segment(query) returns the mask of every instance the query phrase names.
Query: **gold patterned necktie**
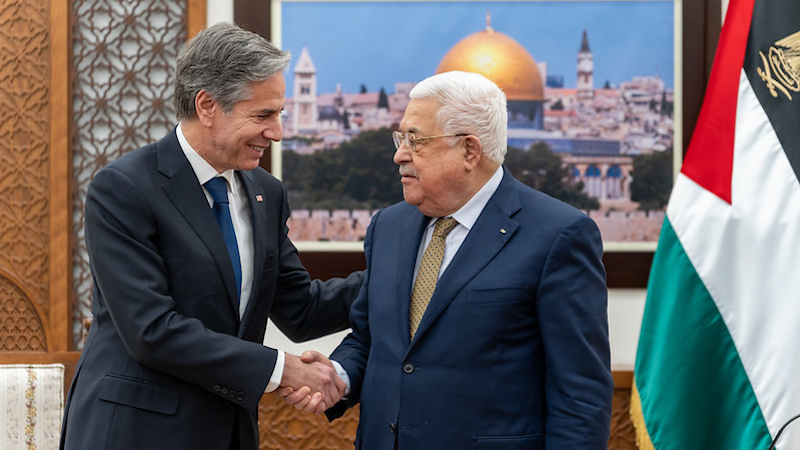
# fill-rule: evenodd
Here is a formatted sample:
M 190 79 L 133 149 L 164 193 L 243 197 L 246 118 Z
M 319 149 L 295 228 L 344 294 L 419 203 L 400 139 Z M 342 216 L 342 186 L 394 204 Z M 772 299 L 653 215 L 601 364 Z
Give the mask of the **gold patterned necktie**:
M 423 254 L 411 298 L 410 315 L 410 335 L 412 340 L 435 290 L 444 253 L 446 237 L 458 223 L 453 217 L 439 218 L 435 225 L 432 238 Z

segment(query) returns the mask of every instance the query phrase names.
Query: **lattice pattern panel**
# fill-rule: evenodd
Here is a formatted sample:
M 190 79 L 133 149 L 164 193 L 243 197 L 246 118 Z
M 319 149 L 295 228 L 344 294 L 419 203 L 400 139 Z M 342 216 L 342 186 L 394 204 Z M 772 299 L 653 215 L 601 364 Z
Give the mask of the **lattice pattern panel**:
M 305 413 L 285 404 L 277 394 L 266 394 L 259 403 L 259 418 L 260 450 L 347 450 L 353 448 L 358 422 L 359 406 L 348 411 L 342 418 L 330 423 L 324 417 Z M 612 408 L 611 433 L 608 450 L 636 450 L 635 431 L 630 418 L 630 387 L 615 389 Z
M 612 406 L 611 429 L 611 435 L 608 448 L 610 450 L 637 450 L 635 429 L 631 420 L 630 411 L 631 392 L 630 387 L 624 389 L 620 388 L 615 389 Z
M 43 325 L 36 310 L 30 300 L 17 286 L 5 279 L 0 278 L 0 352 L 14 352 L 29 351 L 42 352 L 47 350 L 46 336 Z
M 187 1 L 169 0 L 121 0 L 100 2 L 85 0 L 72 0 L 73 76 L 72 91 L 73 109 L 72 136 L 73 170 L 73 287 L 76 298 L 73 314 L 73 346 L 82 349 L 81 330 L 83 319 L 91 315 L 91 275 L 84 240 L 84 200 L 89 183 L 99 169 L 111 161 L 139 147 L 162 138 L 176 124 L 172 102 L 174 61 L 186 38 Z
M 24 286 L 44 313 L 48 313 L 49 283 L 48 261 L 49 241 L 49 164 L 49 83 L 50 79 L 49 26 L 49 2 L 16 1 L 0 0 L 0 105 L 0 208 L 0 268 Z M 8 297 L 3 296 L 0 301 L 11 301 Z M 0 275 L 0 284 L 6 281 Z
M 324 416 L 310 414 L 285 404 L 280 396 L 275 393 L 264 395 L 259 404 L 259 418 L 260 450 L 322 450 L 353 449 L 359 415 L 359 410 L 357 406 L 350 410 L 342 417 L 330 424 Z

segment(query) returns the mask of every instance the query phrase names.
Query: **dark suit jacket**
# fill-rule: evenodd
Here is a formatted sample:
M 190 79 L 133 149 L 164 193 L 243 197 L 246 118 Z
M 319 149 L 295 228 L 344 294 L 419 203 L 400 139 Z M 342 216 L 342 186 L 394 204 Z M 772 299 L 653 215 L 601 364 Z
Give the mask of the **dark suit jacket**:
M 374 216 L 366 237 L 367 278 L 350 314 L 353 331 L 330 357 L 341 363 L 351 379 L 348 407 L 360 402 L 361 409 L 356 449 L 392 450 L 396 439 L 399 450 L 486 449 L 607 449 L 613 386 L 610 367 L 607 315 L 607 295 L 600 234 L 594 222 L 578 210 L 518 182 L 505 172 L 501 183 L 441 278 L 413 341 L 409 342 L 409 306 L 415 261 L 425 225 L 430 221 L 413 206 L 400 202 Z M 327 412 L 331 420 L 345 412 L 341 404 Z
M 93 277 L 93 319 L 67 400 L 62 435 L 62 448 L 79 450 L 96 449 L 228 449 L 235 432 L 244 450 L 258 448 L 257 407 L 276 362 L 277 351 L 262 345 L 268 316 L 293 340 L 305 340 L 346 328 L 348 309 L 359 288 L 361 275 L 325 282 L 311 281 L 287 235 L 286 221 L 289 213 L 284 186 L 262 168 L 238 173 L 249 199 L 252 216 L 254 255 L 254 279 L 250 301 L 240 323 L 233 270 L 221 232 L 193 170 L 182 152 L 174 130 L 160 141 L 132 152 L 101 169 L 90 185 L 86 200 L 86 241 Z

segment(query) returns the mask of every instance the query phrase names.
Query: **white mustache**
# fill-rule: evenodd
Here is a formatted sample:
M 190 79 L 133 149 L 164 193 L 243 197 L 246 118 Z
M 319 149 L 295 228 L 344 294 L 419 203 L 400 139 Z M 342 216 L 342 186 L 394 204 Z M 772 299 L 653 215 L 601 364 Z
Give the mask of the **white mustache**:
M 398 170 L 400 175 L 403 176 L 407 175 L 410 176 L 416 177 L 418 176 L 416 172 L 410 166 L 403 164 L 405 165 L 400 165 Z

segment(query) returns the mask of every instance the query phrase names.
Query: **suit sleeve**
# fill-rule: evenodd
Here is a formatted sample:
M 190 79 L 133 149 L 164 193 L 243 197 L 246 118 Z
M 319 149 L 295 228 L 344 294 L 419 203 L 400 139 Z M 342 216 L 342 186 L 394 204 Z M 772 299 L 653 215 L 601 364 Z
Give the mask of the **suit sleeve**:
M 353 330 L 332 353 L 330 359 L 339 362 L 349 377 L 350 383 L 350 391 L 348 398 L 326 411 L 326 416 L 332 421 L 342 416 L 348 408 L 352 407 L 360 402 L 360 395 L 368 359 L 371 341 L 369 323 L 369 273 L 372 256 L 372 248 L 374 225 L 378 220 L 381 213 L 377 213 L 373 219 L 367 231 L 364 244 L 367 269 L 360 292 L 350 311 L 350 324 Z
M 358 293 L 363 277 L 363 271 L 357 271 L 344 278 L 335 277 L 325 281 L 316 279 L 312 280 L 300 260 L 296 249 L 288 237 L 288 228 L 286 224 L 289 216 L 287 196 L 285 188 L 281 185 L 282 208 L 279 227 L 282 231 L 280 238 L 278 279 L 270 317 L 282 332 L 293 342 L 302 342 L 347 329 L 349 325 L 348 319 L 350 308 Z
M 586 216 L 581 215 L 562 230 L 556 239 L 548 255 L 538 293 L 537 310 L 545 352 L 545 392 L 547 405 L 546 432 L 546 449 L 572 448 L 591 449 L 605 449 L 609 438 L 611 404 L 613 393 L 613 381 L 610 370 L 610 353 L 608 333 L 606 272 L 602 262 L 602 239 L 595 223 Z
M 221 382 L 242 394 L 231 401 L 255 411 L 274 366 L 278 352 L 257 343 L 245 341 L 232 335 L 213 331 L 198 319 L 182 315 L 170 293 L 166 262 L 160 250 L 158 223 L 142 191 L 148 190 L 136 185 L 123 171 L 110 167 L 99 172 L 91 184 L 86 197 L 86 242 L 97 290 L 94 301 L 102 303 L 93 310 L 106 309 L 123 344 L 131 357 L 141 364 L 200 386 L 210 391 Z

